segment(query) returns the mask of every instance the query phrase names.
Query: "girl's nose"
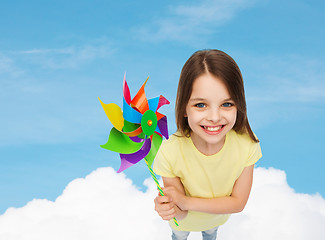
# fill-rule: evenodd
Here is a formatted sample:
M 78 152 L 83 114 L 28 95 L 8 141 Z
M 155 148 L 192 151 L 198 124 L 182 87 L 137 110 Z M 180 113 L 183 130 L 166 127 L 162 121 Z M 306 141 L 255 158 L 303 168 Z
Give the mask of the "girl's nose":
M 208 113 L 207 120 L 211 121 L 212 122 L 218 122 L 220 119 L 220 113 L 218 109 L 210 109 Z

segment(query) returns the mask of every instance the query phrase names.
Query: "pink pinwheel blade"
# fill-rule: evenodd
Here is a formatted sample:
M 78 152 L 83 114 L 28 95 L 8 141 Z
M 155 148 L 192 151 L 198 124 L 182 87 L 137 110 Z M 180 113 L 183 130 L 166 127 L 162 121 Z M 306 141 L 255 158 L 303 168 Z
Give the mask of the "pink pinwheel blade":
M 117 172 L 119 173 L 123 171 L 131 166 L 135 164 L 141 160 L 149 153 L 151 146 L 151 141 L 150 139 L 146 139 L 143 145 L 140 150 L 134 153 L 130 154 L 120 154 L 121 161 L 121 165 L 118 171 Z
M 157 110 L 162 106 L 167 104 L 171 104 L 170 103 L 166 98 L 161 95 L 160 96 L 158 105 Z
M 126 81 L 126 74 L 124 75 L 123 86 L 123 94 L 124 98 L 128 105 L 130 105 L 131 101 L 131 97 L 129 88 Z

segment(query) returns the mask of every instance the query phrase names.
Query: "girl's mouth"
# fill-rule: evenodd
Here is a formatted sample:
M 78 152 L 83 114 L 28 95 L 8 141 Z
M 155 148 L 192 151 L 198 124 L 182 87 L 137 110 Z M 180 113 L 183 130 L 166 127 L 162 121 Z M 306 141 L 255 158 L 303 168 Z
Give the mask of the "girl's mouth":
M 211 134 L 215 134 L 221 132 L 221 131 L 225 125 L 219 125 L 217 126 L 201 126 L 205 131 L 206 132 Z

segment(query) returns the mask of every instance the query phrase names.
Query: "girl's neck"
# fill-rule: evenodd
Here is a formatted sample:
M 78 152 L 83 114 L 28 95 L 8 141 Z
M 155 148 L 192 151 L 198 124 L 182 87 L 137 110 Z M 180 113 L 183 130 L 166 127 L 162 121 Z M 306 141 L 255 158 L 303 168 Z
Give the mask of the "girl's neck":
M 205 142 L 198 138 L 197 137 L 195 134 L 191 134 L 191 139 L 194 145 L 198 151 L 207 156 L 209 156 L 213 155 L 217 153 L 223 148 L 225 141 L 226 138 L 224 138 L 222 142 L 220 142 L 217 144 L 210 144 Z

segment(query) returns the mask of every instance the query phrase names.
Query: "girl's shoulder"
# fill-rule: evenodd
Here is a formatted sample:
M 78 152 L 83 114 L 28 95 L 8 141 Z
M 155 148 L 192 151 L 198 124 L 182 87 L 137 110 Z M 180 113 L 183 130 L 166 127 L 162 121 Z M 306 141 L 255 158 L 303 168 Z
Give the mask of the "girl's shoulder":
M 248 133 L 238 133 L 234 130 L 232 130 L 227 134 L 227 138 L 229 138 L 230 142 L 241 144 L 249 145 L 259 145 L 259 143 L 254 142 L 250 137 Z
M 246 162 L 244 164 L 248 166 L 255 163 L 258 159 L 262 157 L 262 154 L 260 144 L 255 142 L 250 138 L 249 134 L 245 134 L 238 133 L 233 130 L 232 129 L 230 133 L 229 131 L 229 143 L 230 149 L 237 149 L 237 151 L 242 157 Z
M 186 137 L 182 135 L 178 132 L 177 132 L 168 137 L 170 138 L 168 139 L 163 140 L 161 147 L 164 151 L 171 151 L 179 149 L 183 146 L 187 144 L 188 144 L 189 139 Z

